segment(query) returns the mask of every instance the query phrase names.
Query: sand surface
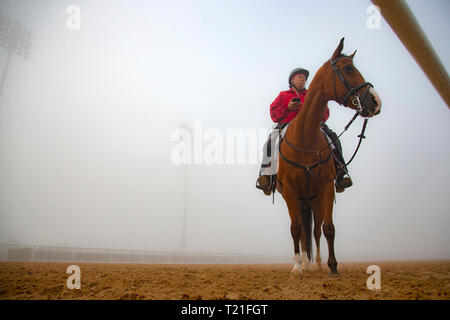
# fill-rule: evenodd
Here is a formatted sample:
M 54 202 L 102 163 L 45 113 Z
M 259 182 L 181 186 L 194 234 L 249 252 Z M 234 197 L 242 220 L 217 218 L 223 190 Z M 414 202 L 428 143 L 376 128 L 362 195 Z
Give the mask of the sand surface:
M 325 264 L 322 271 L 309 269 L 301 277 L 290 274 L 292 264 L 242 265 L 171 265 L 149 264 L 110 264 L 76 263 L 81 269 L 81 289 L 68 290 L 66 281 L 70 275 L 66 273 L 66 268 L 73 263 L 15 262 L 0 262 L 0 299 L 161 299 L 193 300 L 198 299 L 272 299 L 276 300 L 315 299 L 450 299 L 450 261 L 422 262 L 339 263 L 338 268 L 340 273 L 339 277 L 330 277 L 328 268 Z M 370 275 L 365 272 L 370 264 L 377 264 L 381 270 L 381 289 L 372 291 L 367 288 L 366 281 Z

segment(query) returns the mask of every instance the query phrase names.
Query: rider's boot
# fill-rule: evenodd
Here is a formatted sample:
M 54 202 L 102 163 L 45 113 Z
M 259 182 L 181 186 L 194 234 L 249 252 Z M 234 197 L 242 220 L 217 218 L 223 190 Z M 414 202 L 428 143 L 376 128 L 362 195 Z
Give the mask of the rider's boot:
M 272 191 L 272 184 L 273 176 L 269 175 L 262 175 L 257 179 L 256 186 L 257 188 L 263 190 L 264 194 L 268 196 L 270 196 Z
M 346 188 L 350 187 L 354 184 L 353 183 L 351 179 L 348 175 L 346 170 L 341 164 L 337 164 L 336 167 L 336 181 L 335 185 L 337 193 L 341 193 L 345 191 Z

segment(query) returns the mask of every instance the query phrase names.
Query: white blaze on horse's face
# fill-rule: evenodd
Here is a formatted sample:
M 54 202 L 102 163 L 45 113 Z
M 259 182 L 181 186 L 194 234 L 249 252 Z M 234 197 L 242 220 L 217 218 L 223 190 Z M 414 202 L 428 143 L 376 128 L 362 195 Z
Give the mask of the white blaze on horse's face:
M 357 109 L 361 108 L 361 115 L 365 117 L 372 117 L 379 114 L 381 111 L 381 100 L 379 96 L 373 88 L 374 87 L 370 87 L 366 93 L 364 93 L 362 98 L 358 98 L 356 95 L 352 103 L 356 108 Z M 355 101 L 357 102 L 355 105 Z

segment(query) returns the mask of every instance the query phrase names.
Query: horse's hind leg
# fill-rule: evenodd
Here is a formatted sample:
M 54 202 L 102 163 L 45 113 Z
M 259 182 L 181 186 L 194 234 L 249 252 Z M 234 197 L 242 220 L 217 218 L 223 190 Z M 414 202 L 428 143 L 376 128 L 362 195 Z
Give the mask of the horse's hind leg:
M 319 202 L 315 202 L 317 203 L 311 205 L 312 209 L 314 213 L 314 231 L 313 229 L 316 246 L 316 255 L 315 262 L 316 260 L 318 270 L 322 270 L 322 261 L 320 251 L 320 239 L 322 231 L 321 230 L 322 225 L 323 221 L 323 214 L 322 209 Z
M 299 211 L 301 215 L 300 218 L 302 222 L 301 225 L 301 231 L 300 240 L 302 251 L 302 257 L 301 270 L 302 272 L 308 269 L 310 261 L 309 258 L 311 255 L 311 248 L 312 244 L 311 243 L 312 223 L 311 218 L 312 220 L 311 213 L 312 215 L 311 208 L 307 205 L 303 206 L 305 207 L 300 206 Z
M 314 230 L 314 235 L 316 246 L 316 261 L 318 270 L 321 270 L 322 268 L 322 261 L 320 251 L 320 247 L 321 227 L 323 221 L 321 216 L 320 219 L 315 219 Z

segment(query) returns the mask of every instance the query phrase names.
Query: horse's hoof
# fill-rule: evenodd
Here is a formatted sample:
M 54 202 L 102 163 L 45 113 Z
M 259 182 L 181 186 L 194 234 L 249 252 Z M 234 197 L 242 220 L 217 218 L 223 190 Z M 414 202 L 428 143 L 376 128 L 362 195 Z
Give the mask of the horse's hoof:
M 300 269 L 296 268 L 293 268 L 291 272 L 292 275 L 301 275 L 301 273 Z
M 335 271 L 330 271 L 330 272 L 329 276 L 332 277 L 336 277 L 340 275 L 338 271 L 337 270 Z
M 302 272 L 299 266 L 297 264 L 296 267 L 295 265 L 291 271 L 291 275 L 296 277 L 300 277 L 301 279 L 302 275 Z

